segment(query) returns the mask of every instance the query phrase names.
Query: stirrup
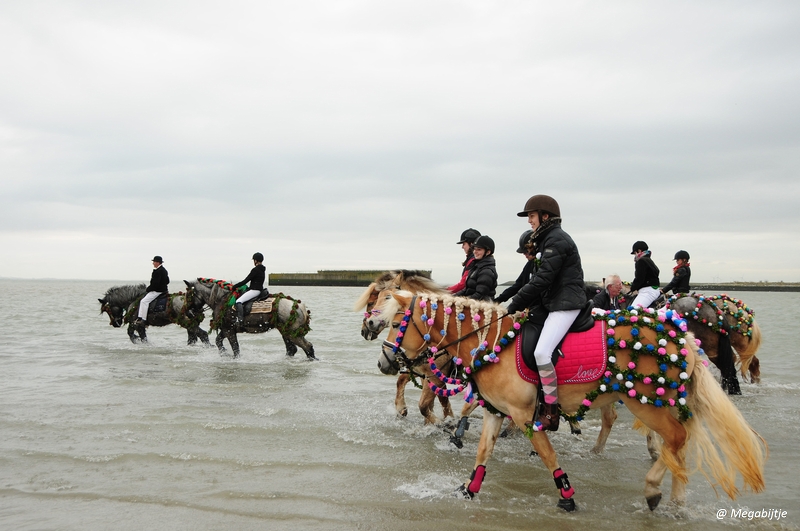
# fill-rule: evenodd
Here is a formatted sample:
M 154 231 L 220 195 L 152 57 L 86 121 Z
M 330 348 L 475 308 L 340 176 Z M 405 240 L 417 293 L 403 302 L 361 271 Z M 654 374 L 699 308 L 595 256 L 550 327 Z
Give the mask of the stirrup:
M 559 410 L 560 408 L 559 403 L 549 404 L 541 402 L 538 406 L 531 422 L 526 423 L 526 427 L 530 427 L 534 432 L 541 431 L 557 431 L 559 426 L 560 417 Z

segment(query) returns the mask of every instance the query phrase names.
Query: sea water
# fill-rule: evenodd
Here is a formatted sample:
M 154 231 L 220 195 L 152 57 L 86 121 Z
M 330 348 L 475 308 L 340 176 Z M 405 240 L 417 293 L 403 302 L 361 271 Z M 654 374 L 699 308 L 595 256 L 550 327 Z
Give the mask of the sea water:
M 0 280 L 4 297 L 0 302 L 0 529 L 39 530 L 237 529 L 392 530 L 447 529 L 491 530 L 568 529 L 618 530 L 799 529 L 800 523 L 797 404 L 800 399 L 800 360 L 795 339 L 800 293 L 733 292 L 754 309 L 764 338 L 760 352 L 762 383 L 742 383 L 742 395 L 731 399 L 769 444 L 765 493 L 745 493 L 734 502 L 716 493 L 700 473 L 691 476 L 684 508 L 668 505 L 669 473 L 662 486 L 664 501 L 651 513 L 643 497 L 644 477 L 651 464 L 643 438 L 631 429 L 633 418 L 623 406 L 602 456 L 590 452 L 600 428 L 599 414 L 591 412 L 582 424 L 583 435 L 573 436 L 565 428 L 551 436 L 561 467 L 570 475 L 578 510 L 570 514 L 558 509 L 554 481 L 519 431 L 498 442 L 481 491 L 472 502 L 452 495 L 471 474 L 482 424 L 480 408 L 474 415 L 462 449 L 453 447 L 443 426 L 425 426 L 415 407 L 420 391 L 408 386 L 409 416 L 397 419 L 393 405 L 395 379 L 376 370 L 380 341 L 368 342 L 360 337 L 361 314 L 350 310 L 362 288 L 294 287 L 281 290 L 304 301 L 312 312 L 310 339 L 320 361 L 308 362 L 302 352 L 288 358 L 278 332 L 241 336 L 241 358 L 235 360 L 212 347 L 186 346 L 186 332 L 176 326 L 148 329 L 149 344 L 131 344 L 124 330 L 111 328 L 97 301 L 114 282 Z M 463 403 L 456 396 L 452 404 L 457 412 Z

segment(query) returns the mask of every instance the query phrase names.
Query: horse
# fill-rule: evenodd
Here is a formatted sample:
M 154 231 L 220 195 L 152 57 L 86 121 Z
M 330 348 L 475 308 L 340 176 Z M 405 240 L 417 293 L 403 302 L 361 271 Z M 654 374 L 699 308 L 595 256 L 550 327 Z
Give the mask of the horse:
M 316 359 L 313 345 L 304 338 L 310 330 L 310 312 L 302 302 L 282 294 L 270 294 L 273 309 L 268 313 L 251 313 L 244 317 L 242 332 L 249 333 L 263 333 L 273 328 L 277 328 L 282 336 L 288 356 L 294 356 L 299 346 L 304 351 L 308 359 Z M 235 292 L 231 283 L 225 281 L 198 277 L 196 281 L 184 281 L 187 287 L 187 293 L 211 308 L 213 314 L 211 329 L 218 329 L 219 333 L 216 339 L 216 344 L 221 353 L 225 351 L 223 340 L 227 337 L 235 358 L 239 358 L 240 350 L 237 336 L 236 315 L 234 306 L 230 304 Z
M 760 329 L 754 318 L 754 312 L 743 302 L 725 295 L 704 296 L 694 293 L 691 295 L 681 294 L 673 296 L 666 301 L 665 307 L 681 314 L 687 321 L 689 329 L 701 343 L 709 358 L 720 370 L 722 388 L 732 395 L 740 395 L 741 391 L 736 373 L 736 365 L 740 365 L 740 371 L 745 382 L 749 378 L 752 383 L 760 383 L 760 363 L 755 354 L 761 345 L 761 334 Z
M 187 341 L 188 345 L 196 344 L 198 337 L 204 345 L 210 346 L 208 335 L 199 325 L 204 319 L 202 305 L 198 306 L 191 301 L 184 293 L 176 293 L 168 295 L 169 299 L 165 310 L 148 312 L 147 324 L 135 325 L 135 319 L 138 313 L 139 302 L 146 292 L 146 284 L 116 286 L 109 289 L 102 298 L 97 299 L 101 305 L 101 313 L 106 313 L 110 320 L 110 325 L 118 329 L 126 323 L 128 324 L 127 332 L 131 342 L 146 342 L 147 338 L 145 330 L 147 325 L 160 327 L 170 324 L 177 324 L 187 330 L 188 337 Z
M 735 479 L 741 474 L 745 488 L 760 493 L 764 488 L 763 468 L 767 449 L 765 440 L 752 429 L 699 359 L 699 350 L 685 323 L 674 311 L 660 316 L 653 310 L 637 310 L 595 318 L 602 332 L 598 345 L 606 348 L 606 368 L 583 383 L 559 383 L 559 396 L 562 413 L 580 419 L 585 412 L 620 400 L 643 424 L 663 438 L 660 455 L 646 475 L 644 493 L 649 509 L 654 510 L 661 501 L 660 485 L 667 470 L 672 473 L 671 501 L 677 504 L 685 504 L 688 473 L 685 460 L 688 442 L 697 457 L 697 469 L 734 500 L 740 492 Z M 382 373 L 395 374 L 400 365 L 417 365 L 425 356 L 434 369 L 432 356 L 445 351 L 459 367 L 459 377 L 445 380 L 474 396 L 485 406 L 484 425 L 471 478 L 458 489 L 465 498 L 472 499 L 480 490 L 504 415 L 527 425 L 526 434 L 554 480 L 560 496 L 558 507 L 568 511 L 575 510 L 574 489 L 559 464 L 546 432 L 538 430 L 533 418 L 538 406 L 538 387 L 520 377 L 515 359 L 516 335 L 520 325 L 499 306 L 451 296 L 386 289 L 378 298 L 375 309 L 393 317 L 388 340 L 384 344 L 379 364 Z
M 385 272 L 369 285 L 354 305 L 354 311 L 365 311 L 361 332 L 363 339 L 371 341 L 377 339 L 379 334 L 371 331 L 367 325 L 367 320 L 372 314 L 372 310 L 380 292 L 387 288 L 394 286 L 398 289 L 403 289 L 417 291 L 440 291 L 441 287 L 432 283 L 426 271 L 394 270 Z M 418 406 L 420 412 L 425 420 L 425 424 L 439 424 L 439 419 L 433 414 L 433 405 L 437 396 L 443 411 L 443 418 L 454 416 L 448 397 L 436 395 L 428 385 L 421 385 L 417 383 L 416 378 L 433 382 L 439 387 L 444 387 L 444 383 L 433 375 L 426 367 L 421 367 L 421 374 L 414 370 L 406 370 L 399 373 L 396 385 L 395 407 L 398 417 L 406 417 L 408 412 L 405 400 L 405 389 L 408 383 L 413 379 L 416 386 L 422 388 Z M 454 439 L 454 444 L 458 445 L 458 441 Z

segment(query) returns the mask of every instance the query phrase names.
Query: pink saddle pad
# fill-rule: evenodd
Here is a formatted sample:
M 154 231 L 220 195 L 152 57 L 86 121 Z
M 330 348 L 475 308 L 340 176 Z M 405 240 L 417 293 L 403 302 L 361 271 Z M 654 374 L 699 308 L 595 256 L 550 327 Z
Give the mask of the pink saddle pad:
M 600 379 L 606 369 L 607 359 L 607 347 L 605 331 L 606 321 L 597 321 L 592 329 L 584 332 L 572 333 L 567 334 L 562 346 L 563 358 L 559 359 L 556 369 L 558 384 L 571 384 L 591 382 Z M 535 384 L 539 383 L 538 374 L 529 368 L 523 360 L 521 349 L 521 336 L 516 337 L 516 363 L 519 375 L 526 381 Z

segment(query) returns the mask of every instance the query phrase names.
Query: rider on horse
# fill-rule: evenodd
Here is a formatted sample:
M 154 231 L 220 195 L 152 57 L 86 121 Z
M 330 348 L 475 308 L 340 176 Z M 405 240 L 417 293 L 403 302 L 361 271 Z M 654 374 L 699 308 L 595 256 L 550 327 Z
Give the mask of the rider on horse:
M 497 281 L 496 263 L 493 255 L 495 248 L 495 243 L 489 236 L 483 235 L 474 240 L 473 251 L 475 260 L 465 282 L 465 288 L 454 295 L 463 296 L 478 300 L 491 301 L 494 296 L 496 291 Z
M 665 287 L 661 289 L 661 293 L 666 294 L 672 291 L 676 294 L 690 292 L 690 281 L 691 273 L 689 261 L 690 257 L 689 253 L 683 249 L 675 253 L 674 260 L 678 263 L 673 269 L 673 278 Z
M 447 288 L 451 293 L 456 293 L 462 290 L 466 287 L 466 280 L 474 264 L 475 258 L 473 252 L 473 245 L 476 239 L 481 236 L 480 232 L 472 228 L 470 228 L 462 232 L 460 239 L 457 244 L 461 245 L 466 257 L 462 264 L 463 268 L 461 279 L 454 285 Z
M 139 304 L 138 318 L 134 324 L 139 325 L 146 323 L 150 303 L 164 293 L 168 291 L 169 278 L 167 270 L 163 266 L 163 258 L 157 254 L 152 260 L 153 266 L 150 283 L 146 289 L 146 293 Z
M 631 292 L 638 292 L 637 297 L 632 301 L 632 306 L 638 306 L 646 308 L 656 300 L 660 296 L 659 287 L 659 268 L 656 266 L 651 257 L 651 252 L 646 242 L 642 241 L 638 241 L 633 244 L 631 254 L 634 255 L 635 267 L 635 276 L 630 288 Z
M 544 325 L 534 353 L 545 398 L 539 403 L 538 416 L 542 430 L 557 431 L 559 422 L 559 410 L 556 371 L 551 358 L 552 354 L 584 307 L 587 303 L 581 261 L 577 246 L 572 239 L 561 227 L 560 207 L 554 198 L 546 195 L 534 195 L 526 203 L 523 211 L 517 214 L 521 217 L 527 217 L 533 231 L 531 236 L 534 246 L 535 273 L 528 284 L 522 287 L 512 300 L 508 308 L 509 314 L 528 308 L 532 310 L 529 314 L 545 313 Z
M 253 256 L 254 267 L 246 278 L 233 286 L 233 290 L 250 282 L 248 290 L 237 299 L 235 304 L 237 315 L 237 327 L 242 324 L 244 317 L 244 303 L 259 297 L 263 291 L 269 291 L 264 288 L 264 284 L 266 279 L 266 269 L 263 263 L 264 258 L 262 253 L 256 252 Z

